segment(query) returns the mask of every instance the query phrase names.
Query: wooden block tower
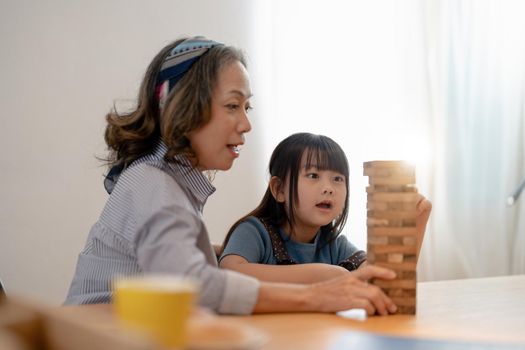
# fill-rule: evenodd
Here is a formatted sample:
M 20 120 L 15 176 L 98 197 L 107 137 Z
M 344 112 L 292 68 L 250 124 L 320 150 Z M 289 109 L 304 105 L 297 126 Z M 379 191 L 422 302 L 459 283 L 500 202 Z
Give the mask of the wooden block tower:
M 413 166 L 403 161 L 372 161 L 364 163 L 364 175 L 369 177 L 369 185 L 367 189 L 367 261 L 372 264 L 389 268 L 397 273 L 396 279 L 391 281 L 379 280 L 373 280 L 372 283 L 380 287 L 398 305 L 398 314 L 416 314 L 416 268 L 418 247 L 416 225 L 416 206 L 418 194 L 415 185 L 415 170 Z

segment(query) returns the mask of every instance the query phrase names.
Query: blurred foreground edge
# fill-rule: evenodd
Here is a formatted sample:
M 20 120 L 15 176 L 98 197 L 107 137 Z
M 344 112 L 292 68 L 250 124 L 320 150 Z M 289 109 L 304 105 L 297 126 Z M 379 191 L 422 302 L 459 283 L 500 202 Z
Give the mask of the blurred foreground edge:
M 136 350 L 160 350 L 150 339 L 142 335 L 119 328 L 110 328 L 104 329 L 97 325 L 96 318 L 91 318 L 88 311 L 83 317 L 74 316 L 58 312 L 57 308 L 48 307 L 22 298 L 2 297 L 0 301 L 0 350 L 31 350 L 35 349 L 52 350 L 67 350 L 71 349 L 84 350 L 108 350 L 112 349 L 117 350 L 123 349 Z

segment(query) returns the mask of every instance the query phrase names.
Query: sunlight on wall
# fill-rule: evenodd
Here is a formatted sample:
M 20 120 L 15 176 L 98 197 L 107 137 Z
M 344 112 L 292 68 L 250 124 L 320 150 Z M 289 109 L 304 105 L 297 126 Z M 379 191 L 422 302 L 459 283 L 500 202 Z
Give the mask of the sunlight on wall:
M 415 162 L 419 168 L 427 167 L 431 156 L 431 140 L 426 127 L 429 119 L 425 68 L 423 59 L 422 12 L 418 1 L 391 2 L 387 1 L 324 1 L 320 12 L 321 1 L 283 1 L 259 1 L 258 6 L 257 40 L 260 44 L 258 74 L 256 93 L 265 102 L 264 121 L 267 159 L 277 143 L 291 133 L 303 131 L 327 135 L 339 143 L 347 154 L 351 167 L 350 190 L 350 216 L 345 230 L 353 243 L 364 249 L 366 245 L 366 199 L 365 190 L 367 179 L 362 174 L 363 161 L 383 159 L 402 159 Z

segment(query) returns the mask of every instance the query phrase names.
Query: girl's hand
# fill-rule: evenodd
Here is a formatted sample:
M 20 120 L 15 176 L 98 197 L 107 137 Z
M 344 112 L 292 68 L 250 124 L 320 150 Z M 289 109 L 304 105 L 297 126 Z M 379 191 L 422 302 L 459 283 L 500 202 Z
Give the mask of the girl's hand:
M 397 311 L 397 307 L 393 302 L 379 287 L 369 284 L 368 281 L 373 278 L 387 279 L 387 280 L 395 278 L 394 271 L 384 268 L 371 265 L 366 266 L 351 272 L 344 276 L 311 285 L 311 300 L 314 304 L 312 310 L 326 312 L 333 312 L 355 308 L 359 308 L 366 309 L 369 315 L 373 315 L 377 313 L 381 315 L 386 315 Z
M 423 195 L 419 194 L 419 197 L 416 206 L 417 213 L 416 220 L 416 225 L 418 238 L 418 251 L 417 255 L 419 258 L 419 254 L 423 240 L 426 228 L 427 223 L 431 212 L 432 206 L 431 202 L 426 199 Z

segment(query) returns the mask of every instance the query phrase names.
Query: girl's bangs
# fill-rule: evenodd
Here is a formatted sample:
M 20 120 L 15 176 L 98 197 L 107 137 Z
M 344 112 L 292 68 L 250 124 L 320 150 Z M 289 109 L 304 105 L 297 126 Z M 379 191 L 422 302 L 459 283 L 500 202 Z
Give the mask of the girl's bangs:
M 345 155 L 341 149 L 333 147 L 329 147 L 329 145 L 319 145 L 316 147 L 311 147 L 305 150 L 305 162 L 304 166 L 307 168 L 315 167 L 320 170 L 326 170 L 335 171 L 340 173 L 348 177 L 349 172 L 347 160 Z M 320 147 L 325 146 L 327 147 Z

